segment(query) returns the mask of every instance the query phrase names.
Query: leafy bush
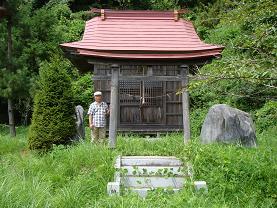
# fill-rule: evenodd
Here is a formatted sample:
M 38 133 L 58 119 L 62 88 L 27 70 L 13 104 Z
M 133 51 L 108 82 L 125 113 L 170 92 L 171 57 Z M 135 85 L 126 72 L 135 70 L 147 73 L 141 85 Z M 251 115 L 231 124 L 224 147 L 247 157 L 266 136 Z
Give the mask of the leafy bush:
M 92 75 L 91 73 L 87 73 L 83 75 L 79 75 L 72 83 L 72 87 L 74 96 L 74 101 L 75 105 L 82 105 L 84 109 L 86 109 L 90 106 L 89 105 L 91 102 L 93 94 L 93 88 Z
M 199 73 L 206 76 L 208 80 L 191 82 L 191 86 L 199 86 L 192 89 L 200 93 L 193 93 L 198 97 L 193 97 L 192 101 L 198 105 L 212 102 L 214 100 L 226 102 L 240 109 L 248 112 L 257 110 L 263 106 L 267 100 L 276 98 L 276 82 L 277 73 L 276 69 L 277 65 L 276 50 L 277 33 L 276 28 L 277 6 L 273 0 L 268 0 L 260 1 L 250 0 L 240 1 L 218 0 L 213 3 L 208 5 L 198 5 L 195 10 L 195 14 L 190 14 L 190 18 L 193 19 L 199 34 L 206 42 L 223 45 L 225 46 L 221 59 L 216 60 L 200 69 Z
M 190 115 L 191 129 L 191 133 L 192 137 L 199 137 L 201 132 L 202 125 L 206 116 L 208 112 L 208 108 L 199 108 L 197 109 L 193 109 L 193 110 Z
M 260 109 L 256 112 L 256 124 L 258 131 L 262 132 L 276 125 L 277 117 L 277 102 L 275 101 L 269 101 Z
M 63 63 L 58 59 L 53 61 L 50 63 L 45 63 L 41 66 L 39 88 L 35 96 L 34 103 L 34 109 L 32 122 L 29 134 L 29 149 L 42 149 L 44 150 L 52 148 L 52 144 L 65 144 L 69 143 L 75 132 L 74 110 L 74 106 L 72 88 L 70 78 L 63 67 Z

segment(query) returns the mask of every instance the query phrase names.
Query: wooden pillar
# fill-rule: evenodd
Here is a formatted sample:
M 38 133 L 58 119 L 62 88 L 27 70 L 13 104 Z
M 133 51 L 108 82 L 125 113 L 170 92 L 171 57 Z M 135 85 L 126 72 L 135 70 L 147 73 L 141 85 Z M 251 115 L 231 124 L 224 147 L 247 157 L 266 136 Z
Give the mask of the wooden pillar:
M 181 71 L 182 81 L 182 102 L 183 120 L 184 139 L 184 142 L 185 144 L 189 142 L 190 138 L 190 129 L 189 110 L 189 96 L 188 89 L 187 89 L 189 81 L 188 79 L 189 69 L 187 65 L 181 65 L 180 67 Z
M 118 89 L 119 71 L 119 66 L 115 64 L 111 66 L 112 71 L 111 84 L 111 88 L 110 107 L 110 113 L 109 132 L 109 147 L 111 148 L 115 148 L 116 146 L 117 125 L 117 120 L 118 122 L 117 116 L 118 118 Z

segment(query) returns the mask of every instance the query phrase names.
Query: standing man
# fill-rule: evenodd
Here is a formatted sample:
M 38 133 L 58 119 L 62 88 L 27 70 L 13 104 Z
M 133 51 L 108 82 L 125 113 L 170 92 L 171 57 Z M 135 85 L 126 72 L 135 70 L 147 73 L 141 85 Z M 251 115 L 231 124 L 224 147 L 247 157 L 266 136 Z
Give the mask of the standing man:
M 95 102 L 93 102 L 90 106 L 88 111 L 89 119 L 89 126 L 91 130 L 91 142 L 103 142 L 105 138 L 106 132 L 106 117 L 109 113 L 109 111 L 107 103 L 103 102 L 102 99 L 102 93 L 99 91 L 98 91 L 94 93 Z

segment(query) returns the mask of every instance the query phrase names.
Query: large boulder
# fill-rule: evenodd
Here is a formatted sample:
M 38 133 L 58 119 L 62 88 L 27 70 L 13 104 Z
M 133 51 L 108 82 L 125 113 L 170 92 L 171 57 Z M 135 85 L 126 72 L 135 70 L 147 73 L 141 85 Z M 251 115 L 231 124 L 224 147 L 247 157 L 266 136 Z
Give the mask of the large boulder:
M 231 107 L 225 104 L 217 104 L 210 108 L 208 113 L 202 126 L 201 133 L 201 142 L 205 144 L 216 142 L 231 143 L 239 143 L 242 145 L 250 147 L 256 147 L 256 138 L 254 126 L 253 121 L 251 117 L 248 113 L 242 111 Z

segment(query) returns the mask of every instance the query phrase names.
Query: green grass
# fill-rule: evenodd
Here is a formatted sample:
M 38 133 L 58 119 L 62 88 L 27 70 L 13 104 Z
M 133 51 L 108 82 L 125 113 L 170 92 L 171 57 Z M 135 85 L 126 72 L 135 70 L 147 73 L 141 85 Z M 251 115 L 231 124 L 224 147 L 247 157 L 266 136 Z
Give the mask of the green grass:
M 196 138 L 188 145 L 182 144 L 182 136 L 177 134 L 169 135 L 158 141 L 150 142 L 137 137 L 131 137 L 127 139 L 119 137 L 117 150 L 110 150 L 105 146 L 93 145 L 88 142 L 78 144 L 68 148 L 60 147 L 55 147 L 53 151 L 43 155 L 39 155 L 26 149 L 26 128 L 19 128 L 17 137 L 12 139 L 8 136 L 8 132 L 2 128 L 0 132 L 0 207 L 111 207 L 210 207 L 277 207 L 277 128 L 273 128 L 262 134 L 258 134 L 259 147 L 254 149 L 216 144 L 210 145 L 201 145 Z M 174 194 L 165 194 L 160 191 L 153 192 L 144 200 L 133 194 L 128 194 L 118 197 L 109 197 L 106 193 L 106 186 L 108 182 L 113 180 L 114 170 L 113 165 L 115 158 L 118 154 L 123 155 L 174 155 L 185 161 L 192 161 L 194 168 L 194 180 L 206 180 L 209 188 L 209 193 L 198 193 L 189 185 L 181 192 Z

